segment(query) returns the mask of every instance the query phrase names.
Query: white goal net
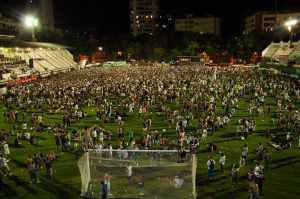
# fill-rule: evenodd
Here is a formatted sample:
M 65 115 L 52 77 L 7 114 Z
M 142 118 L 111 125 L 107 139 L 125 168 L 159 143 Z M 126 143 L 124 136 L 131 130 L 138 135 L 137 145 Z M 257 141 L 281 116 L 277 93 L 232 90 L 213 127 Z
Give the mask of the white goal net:
M 104 150 L 98 151 L 94 150 L 90 150 L 81 157 L 78 162 L 78 166 L 80 171 L 82 183 L 82 189 L 81 193 L 82 197 L 91 198 L 101 198 L 103 183 L 107 187 L 108 198 L 136 198 L 167 199 L 182 198 L 187 199 L 196 197 L 196 192 L 195 188 L 197 160 L 195 156 L 188 153 L 180 153 L 176 150 Z

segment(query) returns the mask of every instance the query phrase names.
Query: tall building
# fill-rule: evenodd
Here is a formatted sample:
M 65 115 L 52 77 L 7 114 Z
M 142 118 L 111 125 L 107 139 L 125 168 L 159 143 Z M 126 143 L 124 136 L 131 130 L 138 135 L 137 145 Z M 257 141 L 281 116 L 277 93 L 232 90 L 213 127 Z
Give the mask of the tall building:
M 27 0 L 26 3 L 26 7 L 29 12 L 34 14 L 38 16 L 41 24 L 42 26 L 54 31 L 55 27 L 54 13 L 53 6 L 53 0 Z
M 221 35 L 221 19 L 217 17 L 209 16 L 211 17 L 195 17 L 190 15 L 185 18 L 180 19 L 176 19 L 175 26 L 176 31 L 179 32 L 191 32 L 203 34 L 208 34 Z
M 244 33 L 249 34 L 247 33 L 256 32 L 271 32 L 275 30 L 278 27 L 282 26 L 285 22 L 287 20 L 290 18 L 295 18 L 300 19 L 300 12 L 288 11 L 281 12 L 263 11 L 259 11 L 261 12 L 257 12 L 250 16 L 245 19 L 245 28 Z
M 17 20 L 3 16 L 0 12 L 0 35 L 5 35 L 14 36 L 19 32 L 20 26 L 20 25 Z
M 159 27 L 158 21 L 159 15 L 159 0 L 130 0 L 130 25 L 131 31 L 133 35 L 146 34 L 154 34 Z

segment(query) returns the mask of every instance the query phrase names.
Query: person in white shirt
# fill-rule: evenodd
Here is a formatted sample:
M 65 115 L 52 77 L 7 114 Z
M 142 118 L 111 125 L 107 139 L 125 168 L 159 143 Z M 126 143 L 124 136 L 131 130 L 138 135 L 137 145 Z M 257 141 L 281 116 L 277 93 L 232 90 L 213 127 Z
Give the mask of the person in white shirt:
M 95 127 L 94 130 L 92 132 L 93 143 L 95 146 L 97 139 L 96 141 L 97 137 L 97 131 Z
M 242 149 L 242 157 L 245 161 L 245 164 L 247 159 L 248 153 L 248 147 L 246 143 Z
M 4 143 L 3 146 L 4 155 L 7 157 L 10 153 L 9 146 L 7 143 Z
M 112 152 L 113 149 L 111 144 L 110 143 L 108 147 L 109 151 L 109 159 L 112 159 L 113 157 L 113 150 Z
M 0 170 L 4 171 L 4 174 L 5 176 L 8 175 L 10 176 L 11 175 L 9 166 L 8 165 L 9 160 L 7 160 L 1 153 L 0 156 Z
M 175 176 L 174 181 L 174 187 L 177 189 L 181 188 L 184 182 L 184 180 L 178 176 Z
M 31 136 L 29 132 L 26 132 L 24 135 L 26 140 L 29 141 L 31 138 Z
M 104 139 L 104 134 L 102 130 L 99 135 L 99 139 L 100 143 L 102 143 L 103 145 Z
M 220 168 L 221 172 L 224 172 L 225 163 L 226 161 L 226 157 L 224 153 L 221 153 L 221 156 L 219 160 Z
M 127 169 L 128 183 L 130 184 L 131 183 L 132 173 L 132 166 L 130 165 L 128 165 Z
M 207 161 L 208 172 L 208 176 L 209 180 L 212 180 L 214 176 L 214 172 L 213 171 L 215 166 L 215 162 L 212 158 L 208 158 L 210 159 Z

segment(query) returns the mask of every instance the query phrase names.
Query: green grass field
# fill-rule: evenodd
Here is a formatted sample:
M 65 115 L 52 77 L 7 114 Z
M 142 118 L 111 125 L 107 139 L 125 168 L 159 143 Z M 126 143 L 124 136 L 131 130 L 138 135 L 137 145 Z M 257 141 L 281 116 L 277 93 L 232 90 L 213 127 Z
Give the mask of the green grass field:
M 267 143 L 268 139 L 264 135 L 267 129 L 274 128 L 270 117 L 256 117 L 257 133 L 250 135 L 246 141 L 241 141 L 239 137 L 235 132 L 238 119 L 242 117 L 250 117 L 248 113 L 248 99 L 240 99 L 239 108 L 232 118 L 230 123 L 227 128 L 218 130 L 213 136 L 208 137 L 205 143 L 201 143 L 200 152 L 198 155 L 197 188 L 199 198 L 206 199 L 214 198 L 223 199 L 248 198 L 246 175 L 248 169 L 254 167 L 254 151 L 259 142 Z M 13 173 L 13 177 L 5 177 L 4 181 L 6 185 L 5 189 L 0 191 L 0 198 L 19 198 L 26 199 L 37 198 L 41 199 L 68 198 L 72 199 L 79 198 L 81 186 L 81 181 L 79 172 L 77 165 L 78 155 L 69 152 L 59 153 L 58 159 L 54 163 L 54 180 L 47 180 L 44 170 L 40 173 L 42 184 L 29 184 L 29 177 L 25 164 L 28 154 L 38 153 L 43 152 L 56 151 L 54 136 L 49 132 L 42 132 L 39 136 L 37 145 L 33 146 L 23 141 L 22 146 L 17 148 L 13 146 L 14 137 L 10 137 L 10 167 Z M 300 192 L 300 152 L 295 143 L 293 148 L 288 150 L 277 151 L 269 147 L 272 157 L 272 162 L 269 169 L 265 172 L 266 180 L 264 185 L 263 198 L 270 199 L 283 199 L 281 198 L 294 199 L 299 198 Z M 224 175 L 218 172 L 215 180 L 209 182 L 207 178 L 207 168 L 206 164 L 208 157 L 212 154 L 217 163 L 220 155 L 206 152 L 206 143 L 213 142 L 218 144 L 220 150 L 224 151 L 227 157 L 227 167 Z M 248 165 L 241 170 L 239 184 L 232 187 L 229 175 L 232 164 L 237 163 L 240 157 L 242 145 L 248 143 L 250 154 L 250 161 Z M 117 123 L 111 123 L 106 124 L 96 120 L 96 111 L 92 108 L 87 108 L 88 116 L 76 123 L 72 123 L 71 127 L 76 129 L 99 124 L 103 124 L 106 129 L 116 132 Z M 142 127 L 143 118 L 131 113 L 125 121 L 125 133 L 130 129 L 134 130 L 136 137 L 142 134 Z M 153 117 L 152 127 L 159 130 L 166 129 L 168 137 L 176 137 L 175 128 L 168 130 L 168 126 L 163 116 L 159 116 L 153 113 Z M 43 115 L 46 125 L 52 125 L 56 122 L 62 122 L 62 117 L 56 114 L 38 113 Z M 0 113 L 0 129 L 7 130 L 10 128 L 3 115 L 3 106 L 1 106 Z M 112 137 L 116 141 L 116 134 Z M 271 103 L 273 99 L 268 99 Z M 187 133 L 193 129 L 188 129 Z M 195 127 L 196 122 L 192 123 Z M 28 111 L 28 115 L 32 114 Z

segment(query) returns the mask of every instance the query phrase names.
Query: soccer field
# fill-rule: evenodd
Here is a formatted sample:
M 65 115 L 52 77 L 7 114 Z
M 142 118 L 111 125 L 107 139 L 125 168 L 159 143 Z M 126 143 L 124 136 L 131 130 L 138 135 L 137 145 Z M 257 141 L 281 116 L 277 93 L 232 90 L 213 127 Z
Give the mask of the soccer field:
M 266 130 L 274 128 L 272 121 L 273 114 L 266 116 L 259 116 L 255 118 L 256 122 L 256 133 L 249 136 L 247 140 L 242 141 L 236 132 L 236 126 L 238 121 L 241 117 L 246 118 L 250 118 L 248 110 L 249 99 L 247 97 L 240 99 L 238 110 L 234 114 L 227 128 L 222 129 L 218 129 L 214 135 L 208 137 L 205 143 L 201 143 L 198 155 L 197 186 L 197 191 L 200 198 L 223 198 L 248 198 L 248 186 L 246 178 L 246 174 L 249 168 L 253 168 L 255 164 L 255 149 L 260 142 L 268 146 L 268 148 L 272 155 L 272 161 L 265 173 L 266 179 L 262 198 L 282 199 L 281 198 L 295 199 L 299 197 L 300 192 L 299 188 L 300 184 L 300 152 L 295 143 L 292 148 L 278 151 L 266 144 L 270 141 L 265 136 Z M 41 180 L 41 184 L 29 184 L 29 176 L 25 164 L 28 154 L 41 153 L 46 153 L 50 151 L 56 151 L 56 147 L 54 137 L 50 129 L 41 133 L 37 133 L 38 141 L 36 145 L 31 145 L 23 140 L 20 147 L 13 147 L 14 136 L 10 136 L 10 148 L 11 152 L 9 164 L 14 176 L 4 178 L 5 189 L 0 192 L 0 198 L 20 198 L 24 199 L 39 198 L 51 199 L 58 198 L 79 198 L 81 189 L 81 181 L 77 163 L 80 153 L 70 152 L 58 153 L 58 157 L 54 164 L 54 180 L 47 180 L 44 169 L 40 172 Z M 208 157 L 212 155 L 217 161 L 220 154 L 207 152 L 207 143 L 211 142 L 216 143 L 221 151 L 225 153 L 227 157 L 226 169 L 224 173 L 216 172 L 216 179 L 208 181 L 206 164 Z M 71 124 L 70 130 L 82 128 L 86 126 L 92 126 L 101 123 L 106 129 L 116 132 L 117 123 L 107 123 L 97 120 L 95 107 L 86 107 L 86 111 L 89 115 L 83 119 Z M 232 164 L 237 163 L 240 157 L 241 148 L 247 142 L 250 150 L 249 160 L 249 164 L 241 170 L 239 183 L 233 187 L 230 180 L 230 172 Z M 141 136 L 143 131 L 143 117 L 134 113 L 130 113 L 125 119 L 125 130 L 132 129 L 137 137 Z M 167 123 L 162 115 L 152 112 L 152 128 L 161 131 L 166 128 L 165 135 L 169 137 L 178 137 L 174 128 L 169 129 Z M 62 116 L 58 114 L 40 112 L 39 114 L 43 115 L 45 125 L 52 126 L 57 122 L 61 122 Z M 0 118 L 0 128 L 5 131 L 9 129 L 10 125 L 4 117 L 4 107 L 1 105 Z M 195 130 L 196 126 L 196 121 L 192 121 L 192 125 L 186 130 L 187 132 Z M 276 110 L 274 101 L 271 97 L 266 100 L 272 104 L 273 110 Z M 36 110 L 27 110 L 28 121 L 32 112 L 39 112 Z M 117 135 L 113 134 L 113 145 L 116 146 Z M 169 104 L 168 106 L 172 108 L 179 106 L 178 104 Z M 157 183 L 157 180 L 149 182 L 149 185 Z M 299 100 L 294 108 L 299 108 Z M 218 105 L 218 111 L 222 111 L 220 107 Z M 284 134 L 285 132 L 277 132 Z

